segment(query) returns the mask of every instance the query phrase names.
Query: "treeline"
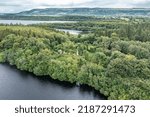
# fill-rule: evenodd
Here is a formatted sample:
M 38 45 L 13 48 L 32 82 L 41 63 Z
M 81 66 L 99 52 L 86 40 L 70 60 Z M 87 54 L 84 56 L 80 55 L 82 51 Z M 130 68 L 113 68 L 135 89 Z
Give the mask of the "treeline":
M 79 35 L 77 36 L 53 30 L 54 31 L 39 27 L 27 26 L 0 26 L 0 62 L 8 62 L 12 65 L 16 65 L 18 69 L 27 71 L 32 72 L 36 75 L 40 76 L 47 75 L 51 76 L 54 79 L 58 79 L 61 81 L 68 81 L 72 83 L 76 82 L 82 84 L 86 84 L 93 87 L 101 93 L 108 97 L 108 99 L 150 99 L 150 44 L 149 40 L 146 41 L 136 40 L 125 36 L 121 37 L 116 33 L 118 30 L 111 33 L 111 35 L 104 35 L 99 32 L 85 35 Z M 112 22 L 104 25 L 106 26 L 111 24 L 116 30 L 120 24 Z M 137 32 L 138 28 L 136 28 L 137 24 L 133 23 L 132 22 L 132 26 Z M 140 27 L 141 29 L 149 31 L 146 28 Z M 109 29 L 114 29 L 110 27 Z
M 9 15 L 0 15 L 0 19 L 3 20 L 27 20 L 42 21 L 88 21 L 92 20 L 92 21 L 96 20 L 100 20 L 104 18 L 100 18 L 92 16 L 84 16 L 76 15 L 72 15 L 66 16 L 68 15 L 64 16 L 66 15 L 60 16 L 22 16 L 11 14 L 7 14 Z
M 93 32 L 98 30 L 102 30 L 106 29 L 109 30 L 109 28 L 112 29 L 118 29 L 119 26 L 127 24 L 128 22 L 123 20 L 123 21 L 119 19 L 118 20 L 114 19 L 114 20 L 111 18 L 105 19 L 101 18 L 103 19 L 96 21 L 91 20 L 93 21 L 91 21 L 87 20 L 89 21 L 84 20 L 86 21 L 82 21 L 75 23 L 58 23 L 50 24 L 46 23 L 40 24 L 36 25 L 38 24 L 33 25 L 35 24 L 32 25 L 35 26 L 39 26 L 43 28 L 51 28 L 66 29 L 70 29 L 84 31 L 91 31 Z
M 59 24 L 61 23 L 47 24 L 41 24 L 35 25 L 47 29 L 55 28 L 60 29 L 67 29 L 83 31 L 83 33 L 85 32 L 89 32 L 93 33 L 97 36 L 104 36 L 111 37 L 112 33 L 114 33 L 122 40 L 127 40 L 144 41 L 142 42 L 150 41 L 150 36 L 149 32 L 150 28 L 150 19 L 142 18 L 135 18 L 125 17 L 127 18 L 119 19 L 110 19 L 98 21 L 83 21 L 75 23 L 65 23 Z

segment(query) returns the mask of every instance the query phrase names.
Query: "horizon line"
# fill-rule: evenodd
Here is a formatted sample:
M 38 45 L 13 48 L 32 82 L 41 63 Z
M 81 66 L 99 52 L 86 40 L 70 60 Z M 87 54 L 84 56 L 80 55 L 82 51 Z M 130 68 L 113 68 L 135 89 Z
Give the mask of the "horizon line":
M 10 12 L 7 13 L 5 12 L 0 12 L 0 14 L 12 14 L 24 12 L 34 10 L 38 10 L 51 9 L 79 9 L 84 8 L 82 9 L 86 8 L 91 9 L 97 9 L 95 8 L 100 9 L 150 9 L 150 7 L 142 7 L 144 8 L 140 7 L 134 7 L 130 8 L 128 7 L 124 8 L 126 7 L 121 8 L 117 7 L 119 8 L 115 7 L 117 8 L 109 7 L 48 7 L 46 8 L 37 8 L 29 9 L 18 12 L 10 13 L 12 12 L 8 13 Z

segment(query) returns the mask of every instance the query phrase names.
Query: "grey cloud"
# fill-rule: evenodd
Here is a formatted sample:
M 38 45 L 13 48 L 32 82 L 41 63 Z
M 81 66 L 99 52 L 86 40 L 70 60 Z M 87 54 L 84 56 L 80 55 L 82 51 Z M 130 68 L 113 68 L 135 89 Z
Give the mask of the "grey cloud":
M 146 2 L 133 4 L 134 7 L 139 8 L 150 8 L 150 1 L 148 1 Z
M 150 0 L 146 2 L 134 2 L 131 0 L 125 0 L 127 1 L 123 0 L 122 1 L 120 0 L 92 0 L 82 3 L 76 3 L 76 2 L 65 4 L 67 5 L 55 5 L 55 4 L 50 2 L 48 3 L 44 2 L 44 0 L 41 4 L 35 3 L 34 4 L 32 0 L 11 0 L 13 1 L 7 0 L 0 0 L 0 12 L 18 12 L 26 10 L 28 10 L 36 8 L 45 8 L 52 7 L 50 8 L 55 7 L 103 7 L 101 8 L 108 7 L 116 7 L 117 5 L 118 4 L 123 6 L 124 5 L 128 7 L 143 8 L 150 8 Z M 50 1 L 52 0 L 48 0 Z
M 94 7 L 105 7 L 105 6 L 114 4 L 115 0 L 108 1 L 100 0 L 94 0 L 90 2 L 86 2 L 79 5 L 85 6 Z
M 6 6 L 11 7 L 9 6 L 14 7 L 22 6 L 20 4 L 16 4 L 4 3 L 0 3 L 0 6 L 3 6 L 8 7 Z

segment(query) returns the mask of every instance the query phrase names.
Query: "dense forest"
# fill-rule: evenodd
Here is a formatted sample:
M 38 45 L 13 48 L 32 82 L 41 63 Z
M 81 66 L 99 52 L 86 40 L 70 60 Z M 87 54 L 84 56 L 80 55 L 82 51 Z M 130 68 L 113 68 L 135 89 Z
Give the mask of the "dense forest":
M 110 21 L 105 20 L 101 21 L 89 21 L 73 23 L 67 24 L 68 23 L 60 24 L 44 24 L 28 26 L 14 26 L 12 25 L 0 26 L 0 62 L 2 63 L 7 62 L 13 65 L 17 66 L 18 69 L 28 71 L 33 73 L 38 76 L 43 76 L 48 75 L 54 79 L 57 79 L 61 81 L 68 81 L 74 83 L 86 84 L 93 87 L 101 93 L 108 97 L 108 99 L 150 99 L 150 25 L 149 21 L 142 19 L 115 19 Z M 76 29 L 84 31 L 89 31 L 89 34 L 84 34 L 74 35 L 58 31 L 52 28 L 57 28 Z
M 102 18 L 98 17 L 100 18 L 92 16 L 81 16 L 77 15 L 71 16 L 73 15 L 68 16 L 70 15 L 56 16 L 36 16 L 38 15 L 34 16 L 25 16 L 10 14 L 6 14 L 4 15 L 0 15 L 0 19 L 3 20 L 7 20 L 5 19 L 10 20 L 28 20 L 43 21 L 88 21 L 92 20 L 91 21 L 95 20 L 95 21 L 103 19 L 105 18 L 100 17 Z

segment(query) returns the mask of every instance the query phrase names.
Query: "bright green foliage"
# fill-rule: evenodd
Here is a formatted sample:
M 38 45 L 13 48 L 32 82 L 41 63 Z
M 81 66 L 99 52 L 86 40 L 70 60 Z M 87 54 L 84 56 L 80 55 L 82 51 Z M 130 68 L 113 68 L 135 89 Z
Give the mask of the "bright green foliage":
M 5 62 L 5 57 L 4 53 L 0 53 L 0 63 L 3 62 Z
M 77 27 L 80 23 L 83 28 L 87 27 L 91 29 L 94 33 L 90 34 L 77 36 L 63 33 L 58 31 L 53 30 L 48 30 L 47 26 L 58 26 L 55 24 L 50 24 L 43 26 L 36 27 L 30 26 L 0 26 L 0 62 L 8 62 L 12 65 L 16 65 L 18 69 L 28 71 L 33 73 L 39 76 L 48 75 L 55 79 L 62 81 L 68 81 L 72 83 L 77 82 L 81 84 L 86 84 L 93 87 L 101 93 L 108 97 L 108 99 L 150 99 L 150 42 L 148 36 L 149 30 L 149 23 L 142 25 L 134 22 L 130 24 L 126 21 L 117 20 L 116 22 L 108 22 L 104 21 L 98 22 L 83 22 L 77 23 Z M 144 30 L 148 33 L 145 33 L 141 30 L 145 26 Z M 96 26 L 100 30 L 95 30 Z M 61 24 L 67 26 L 70 24 Z M 138 32 L 140 32 L 138 36 Z

